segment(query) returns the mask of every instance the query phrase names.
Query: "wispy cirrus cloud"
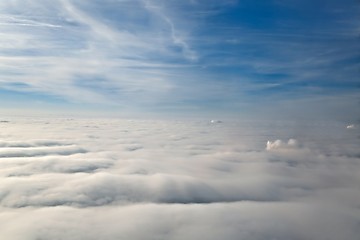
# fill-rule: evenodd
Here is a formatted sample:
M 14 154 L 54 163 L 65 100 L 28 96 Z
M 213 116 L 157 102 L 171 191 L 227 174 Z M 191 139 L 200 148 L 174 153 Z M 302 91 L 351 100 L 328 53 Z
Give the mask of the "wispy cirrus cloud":
M 14 8 L 20 12 L 16 18 L 8 13 L 6 22 L 1 26 L 4 36 L 3 41 L 11 48 L 3 47 L 0 51 L 5 52 L 1 66 L 4 71 L 2 75 L 3 88 L 10 89 L 13 82 L 24 83 L 27 90 L 58 96 L 73 101 L 97 102 L 117 104 L 127 98 L 136 99 L 146 98 L 146 94 L 152 98 L 168 92 L 174 85 L 168 75 L 176 76 L 174 69 L 184 66 L 174 62 L 179 60 L 187 62 L 189 59 L 186 55 L 191 53 L 188 44 L 175 34 L 174 24 L 169 17 L 159 18 L 164 23 L 156 23 L 149 25 L 150 29 L 134 26 L 132 22 L 125 22 L 118 24 L 117 19 L 109 19 L 103 14 L 101 18 L 94 13 L 100 2 L 93 2 L 92 6 L 65 0 L 56 2 L 57 9 L 50 8 L 45 2 L 40 16 L 34 16 L 42 20 L 33 20 L 29 12 L 38 8 L 42 1 L 9 4 L 3 3 L 2 7 L 10 12 Z M 117 4 L 117 14 L 126 12 L 131 8 L 135 6 L 141 9 L 135 18 L 144 16 L 155 15 L 142 2 L 126 1 Z M 168 34 L 148 38 L 152 32 L 157 30 L 159 24 L 169 25 Z M 183 50 L 178 54 L 170 48 L 178 44 Z M 23 3 L 31 10 L 23 11 L 19 9 Z M 33 29 L 41 26 L 48 28 L 56 27 L 58 29 Z M 11 38 L 20 39 L 12 44 L 8 43 Z M 106 89 L 111 90 L 111 97 Z M 25 88 L 13 89 L 23 91 Z M 171 58 L 174 63 L 168 62 Z
M 25 19 L 20 17 L 16 15 L 0 15 L 0 25 L 26 26 L 35 27 L 45 27 L 56 28 L 61 27 L 60 25 L 52 24 L 34 20 L 29 19 Z
M 354 23 L 356 7 L 345 7 L 335 1 L 329 3 L 316 15 L 307 5 L 296 1 L 290 6 L 281 2 L 255 4 L 250 1 L 163 1 L 159 0 L 119 1 L 86 1 L 58 0 L 51 3 L 41 0 L 1 2 L 0 49 L 1 90 L 41 94 L 45 102 L 55 98 L 67 103 L 82 103 L 124 108 L 145 109 L 187 109 L 210 110 L 228 109 L 232 112 L 242 111 L 240 105 L 255 109 L 260 106 L 255 102 L 263 102 L 276 96 L 279 101 L 287 101 L 289 94 L 300 99 L 338 94 L 353 96 L 357 93 L 358 43 L 358 25 Z M 349 97 L 348 102 L 352 102 L 354 97 Z

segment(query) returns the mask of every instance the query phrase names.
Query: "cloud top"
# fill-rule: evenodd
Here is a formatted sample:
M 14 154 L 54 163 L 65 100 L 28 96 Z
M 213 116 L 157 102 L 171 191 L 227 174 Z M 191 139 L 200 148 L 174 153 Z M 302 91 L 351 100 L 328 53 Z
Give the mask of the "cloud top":
M 281 141 L 283 140 L 277 139 L 279 140 L 271 141 L 267 141 L 266 148 L 266 150 L 273 150 L 290 149 L 295 149 L 299 147 L 299 144 L 297 140 L 295 139 L 290 139 L 286 142 Z
M 357 224 L 360 220 L 358 200 L 360 193 L 358 138 L 341 125 L 328 123 L 301 126 L 301 134 L 294 135 L 296 125 L 286 122 L 276 125 L 263 122 L 236 122 L 228 121 L 213 126 L 209 121 L 174 121 L 99 119 L 27 119 L 15 118 L 1 124 L 5 126 L 0 134 L 0 221 L 0 230 L 4 238 L 20 240 L 31 239 L 117 239 L 122 238 L 139 239 L 248 239 L 340 239 L 354 240 L 360 234 Z M 278 140 L 266 142 L 269 136 L 278 136 L 289 141 Z

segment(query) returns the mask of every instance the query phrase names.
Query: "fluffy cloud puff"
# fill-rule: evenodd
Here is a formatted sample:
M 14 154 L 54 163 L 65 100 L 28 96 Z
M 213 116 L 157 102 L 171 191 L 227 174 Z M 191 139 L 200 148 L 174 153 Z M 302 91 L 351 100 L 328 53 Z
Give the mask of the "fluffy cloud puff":
M 283 149 L 293 149 L 298 147 L 298 143 L 297 140 L 293 139 L 289 139 L 287 143 L 282 141 L 282 140 L 277 139 L 279 140 L 271 141 L 267 141 L 266 149 L 268 150 Z
M 1 122 L 0 143 L 0 230 L 4 239 L 193 239 L 356 239 L 360 234 L 359 228 L 360 214 L 358 199 L 360 199 L 360 157 L 358 132 L 345 130 L 343 125 L 332 123 L 314 123 L 301 126 L 293 123 L 239 122 L 228 122 L 221 124 L 212 124 L 207 121 L 155 121 L 103 119 L 24 119 L 18 118 Z

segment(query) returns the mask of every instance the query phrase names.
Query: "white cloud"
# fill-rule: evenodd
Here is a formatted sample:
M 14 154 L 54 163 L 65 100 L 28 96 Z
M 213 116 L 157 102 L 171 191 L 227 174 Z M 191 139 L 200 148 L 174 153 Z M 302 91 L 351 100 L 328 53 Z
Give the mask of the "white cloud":
M 357 65 L 352 61 L 357 44 L 354 37 L 353 10 L 344 8 L 344 19 L 340 22 L 336 17 L 324 30 L 321 24 L 313 31 L 317 34 L 308 34 L 306 28 L 292 28 L 282 27 L 266 30 L 257 30 L 243 24 L 241 19 L 232 19 L 229 13 L 236 7 L 246 10 L 246 6 L 235 0 L 221 1 L 207 0 L 185 1 L 141 0 L 127 1 L 22 0 L 0 1 L 0 21 L 0 90 L 10 91 L 10 103 L 19 102 L 27 105 L 27 99 L 58 105 L 62 104 L 83 109 L 83 102 L 88 108 L 115 107 L 123 112 L 142 111 L 164 112 L 170 108 L 174 112 L 184 112 L 188 110 L 194 112 L 224 112 L 229 115 L 252 111 L 266 105 L 262 101 L 276 101 L 276 107 L 260 109 L 278 116 L 284 111 L 294 111 L 295 117 L 314 116 L 344 118 L 351 122 L 357 114 L 357 95 L 355 90 Z M 337 86 L 341 83 L 343 89 L 334 93 L 330 85 Z M 14 91 L 24 93 L 25 100 L 18 98 Z M 272 99 L 271 92 L 279 93 L 279 99 Z M 285 17 L 284 26 L 293 22 Z M 218 17 L 227 17 L 229 21 L 219 21 Z M 8 104 L 2 101 L 0 107 L 7 108 Z M 230 69 L 244 69 L 238 73 Z M 233 26 L 230 21 L 238 21 Z M 273 78 L 270 82 L 263 79 Z M 347 68 L 341 64 L 350 64 Z
M 351 124 L 346 127 L 348 129 L 356 129 L 357 128 L 355 124 Z
M 52 1 L 51 5 L 47 1 L 37 0 L 35 1 L 20 1 L 4 2 L 0 5 L 4 12 L 0 17 L 4 20 L 0 27 L 0 51 L 6 52 L 1 58 L 0 69 L 2 73 L 1 88 L 7 90 L 48 95 L 76 103 L 91 103 L 122 106 L 134 106 L 155 103 L 170 96 L 176 97 L 172 90 L 177 87 L 176 79 L 180 78 L 179 72 L 175 69 L 188 68 L 195 55 L 189 44 L 182 35 L 187 35 L 184 28 L 181 35 L 172 18 L 161 11 L 161 21 L 149 21 L 146 25 L 137 23 L 145 18 L 160 18 L 156 13 L 149 11 L 141 1 L 130 1 L 114 2 L 106 6 L 117 10 L 117 16 L 123 20 L 114 19 L 104 13 L 98 11 L 100 2 L 85 3 L 67 0 Z M 165 34 L 155 34 L 163 29 L 164 24 L 168 26 Z M 180 53 L 173 46 L 177 46 L 182 49 Z M 135 12 L 129 14 L 130 9 Z M 22 83 L 25 87 L 19 87 Z
M 0 25 L 5 25 L 22 26 L 41 27 L 59 28 L 62 25 L 51 24 L 38 21 L 29 19 L 25 19 L 20 17 L 16 15 L 0 15 L 0 19 L 1 21 Z
M 340 124 L 329 123 L 298 125 L 294 123 L 237 122 L 227 121 L 220 124 L 210 124 L 208 120 L 200 121 L 123 120 L 111 119 L 70 119 L 10 118 L 0 124 L 0 222 L 0 229 L 3 238 L 19 240 L 28 239 L 234 239 L 339 239 L 354 240 L 360 233 L 356 223 L 360 222 L 358 204 L 360 190 L 358 138 Z M 276 140 L 268 142 L 266 150 L 263 146 L 269 138 L 291 139 L 287 141 Z
M 289 139 L 287 143 L 282 141 L 282 140 L 277 139 L 279 140 L 271 141 L 267 141 L 266 148 L 268 150 L 285 149 L 293 149 L 298 147 L 299 145 L 297 141 L 298 140 L 293 139 Z

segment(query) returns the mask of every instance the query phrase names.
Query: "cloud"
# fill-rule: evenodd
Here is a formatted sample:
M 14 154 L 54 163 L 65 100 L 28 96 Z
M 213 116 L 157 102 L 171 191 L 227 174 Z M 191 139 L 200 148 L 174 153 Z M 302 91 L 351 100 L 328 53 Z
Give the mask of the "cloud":
M 293 149 L 298 147 L 299 145 L 297 141 L 298 140 L 293 139 L 289 139 L 287 143 L 282 141 L 282 140 L 277 139 L 279 140 L 271 141 L 267 141 L 266 148 L 266 150 L 270 150 L 287 149 Z
M 312 206 L 299 203 L 286 203 L 281 205 L 272 203 L 259 204 L 255 203 L 233 203 L 235 204 L 195 205 L 163 205 L 145 204 L 113 208 L 112 207 L 79 209 L 66 207 L 35 209 L 28 208 L 18 209 L 11 213 L 2 211 L 1 220 L 7 220 L 0 226 L 3 236 L 18 240 L 25 239 L 57 238 L 66 239 L 109 239 L 124 238 L 139 239 L 196 239 L 202 238 L 211 239 L 229 239 L 248 238 L 259 240 L 273 237 L 281 240 L 290 238 L 295 239 L 332 239 L 343 238 L 347 240 L 356 239 L 358 230 L 350 223 L 356 219 L 355 214 L 344 215 L 340 208 L 330 210 L 320 204 Z M 17 234 L 16 229 L 8 226 L 17 225 L 17 229 L 23 229 L 23 234 Z M 142 229 L 142 231 L 135 230 L 134 226 Z M 339 223 L 345 228 L 338 229 Z
M 341 124 L 326 122 L 299 124 L 291 122 L 237 121 L 226 121 L 221 124 L 210 124 L 209 120 L 199 121 L 92 119 L 9 118 L 0 135 L 0 216 L 2 237 L 9 239 L 116 239 L 120 238 L 143 239 L 236 239 L 240 238 L 263 239 L 355 239 L 359 234 L 359 203 L 360 191 L 358 137 Z M 270 139 L 290 139 L 268 141 Z
M 57 28 L 62 27 L 59 25 L 51 24 L 38 21 L 29 19 L 24 19 L 18 16 L 14 15 L 0 15 L 0 18 L 2 21 L 0 25 L 6 25 L 23 26 L 38 27 L 42 27 Z
M 47 148 L 49 147 L 44 148 L 40 147 L 36 148 L 29 148 L 25 149 L 21 148 L 16 148 L 14 147 L 10 149 L 1 149 L 0 152 L 0 157 L 6 158 L 17 157 L 34 157 L 52 155 L 70 155 L 80 153 L 84 153 L 87 151 L 86 150 L 79 148 L 75 146 L 70 146 L 72 147 L 57 147 Z
M 112 108 L 122 112 L 163 112 L 168 111 L 186 113 L 224 112 L 228 115 L 254 111 L 263 105 L 264 101 L 273 101 L 276 106 L 286 104 L 291 99 L 300 105 L 296 109 L 300 116 L 324 116 L 323 104 L 330 107 L 329 114 L 352 118 L 356 115 L 349 106 L 357 102 L 356 85 L 357 67 L 356 56 L 358 26 L 354 22 L 354 7 L 333 2 L 328 6 L 342 10 L 334 11 L 330 7 L 320 9 L 319 17 L 299 3 L 293 4 L 300 9 L 294 9 L 291 5 L 276 3 L 254 7 L 250 2 L 242 3 L 238 1 L 173 1 L 151 0 L 119 1 L 91 1 L 55 0 L 51 2 L 42 0 L 24 1 L 1 1 L 0 48 L 0 90 L 8 95 L 7 102 L 2 101 L 2 109 L 10 105 L 25 109 L 27 105 L 40 109 L 53 104 L 54 108 L 62 106 L 78 109 L 86 108 L 100 110 Z M 271 21 L 265 15 L 258 18 L 264 25 L 254 24 L 251 15 L 259 13 L 254 9 L 262 9 L 266 12 L 295 12 L 294 14 L 274 15 Z M 313 22 L 307 22 L 306 13 L 315 18 Z M 232 12 L 236 12 L 242 18 L 232 18 Z M 269 111 L 279 110 L 272 106 Z M 311 103 L 301 104 L 304 100 Z M 326 103 L 319 103 L 319 98 Z
M 348 129 L 356 129 L 357 128 L 355 124 L 351 124 L 346 127 Z
M 199 58 L 198 57 L 195 51 L 190 48 L 189 44 L 185 39 L 179 32 L 176 27 L 174 22 L 168 15 L 167 17 L 166 11 L 163 6 L 159 5 L 159 3 L 155 3 L 158 1 L 144 1 L 144 5 L 147 10 L 152 13 L 159 16 L 168 26 L 170 30 L 170 35 L 172 40 L 174 44 L 180 47 L 181 47 L 183 55 L 185 56 L 185 58 L 191 61 L 195 61 Z
M 1 27 L 1 51 L 6 53 L 1 57 L 0 68 L 2 72 L 1 89 L 23 92 L 27 94 L 40 94 L 46 99 L 50 96 L 75 103 L 87 103 L 113 106 L 118 105 L 125 106 L 156 102 L 169 94 L 176 85 L 175 80 L 180 75 L 175 69 L 188 67 L 186 62 L 195 56 L 189 45 L 180 35 L 175 28 L 176 23 L 162 11 L 160 17 L 154 12 L 149 11 L 141 1 L 127 1 L 105 4 L 95 1 L 85 4 L 77 2 L 64 0 L 54 1 L 52 5 L 42 0 L 33 1 L 6 3 L 0 4 L 5 13 L 2 17 L 5 21 Z M 107 17 L 106 12 L 114 9 L 118 11 L 115 18 Z M 164 25 L 168 25 L 167 33 L 156 36 L 155 32 L 160 31 Z M 145 28 L 143 24 L 144 18 L 158 18 L 158 21 L 149 21 Z M 137 9 L 134 14 L 129 14 L 129 9 Z M 33 16 L 30 11 L 36 11 L 39 15 Z M 138 96 L 136 101 L 130 101 L 134 96 Z M 179 47 L 183 50 L 178 52 L 175 47 Z
M 23 141 L 0 141 L 0 148 L 6 148 L 4 147 L 11 148 L 21 148 L 40 147 L 61 146 L 63 146 L 71 145 L 71 142 L 61 141 L 48 140 L 44 139 L 44 140 Z M 1 121 L 4 122 L 9 122 L 7 121 Z

